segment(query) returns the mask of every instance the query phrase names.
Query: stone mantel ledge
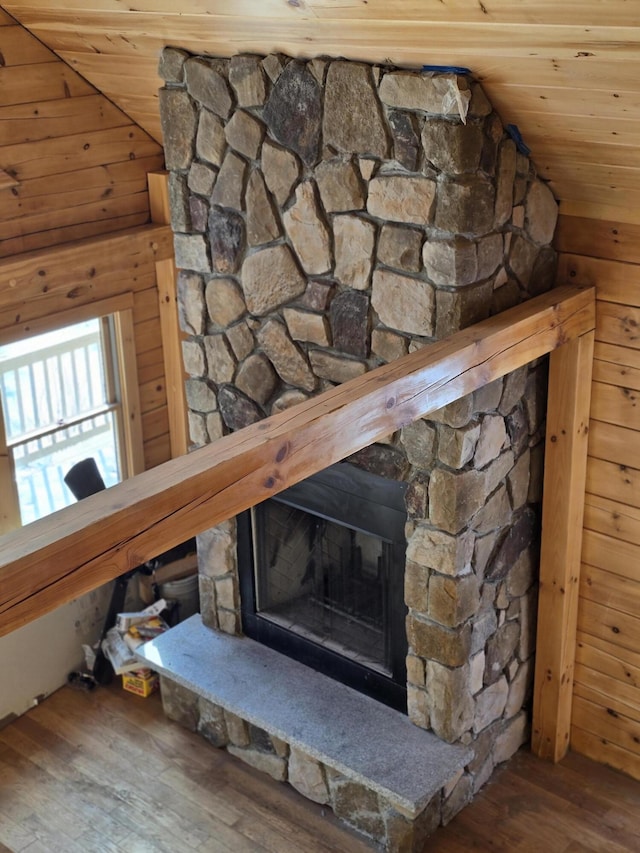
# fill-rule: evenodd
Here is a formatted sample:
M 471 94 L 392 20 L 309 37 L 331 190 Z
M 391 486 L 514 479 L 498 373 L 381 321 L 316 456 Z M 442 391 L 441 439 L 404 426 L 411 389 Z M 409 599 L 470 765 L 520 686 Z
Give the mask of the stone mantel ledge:
M 472 750 L 460 745 L 451 745 L 415 725 L 404 715 L 248 638 L 227 635 L 206 627 L 197 614 L 138 649 L 138 657 L 160 674 L 289 744 L 385 798 L 399 812 L 409 819 L 415 818 L 438 792 L 454 779 L 473 756 Z

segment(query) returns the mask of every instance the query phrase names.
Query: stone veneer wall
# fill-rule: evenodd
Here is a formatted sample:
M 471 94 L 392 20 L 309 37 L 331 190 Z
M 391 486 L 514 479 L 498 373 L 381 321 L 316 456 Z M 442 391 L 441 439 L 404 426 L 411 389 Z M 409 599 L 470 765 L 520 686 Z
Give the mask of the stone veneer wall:
M 478 84 L 465 76 L 425 74 L 340 60 L 296 61 L 280 55 L 210 59 L 167 48 L 159 66 L 167 85 L 160 93 L 181 305 L 191 438 L 198 446 L 278 411 L 550 288 L 556 259 L 550 245 L 558 212 L 552 194 L 506 132 Z M 381 475 L 408 480 L 406 599 L 408 610 L 408 711 L 412 721 L 445 739 L 473 745 L 475 757 L 455 789 L 461 805 L 526 738 L 535 617 L 538 515 L 541 484 L 545 362 L 519 370 L 352 457 L 351 461 Z M 233 520 L 199 537 L 200 581 L 203 621 L 231 634 L 241 631 Z

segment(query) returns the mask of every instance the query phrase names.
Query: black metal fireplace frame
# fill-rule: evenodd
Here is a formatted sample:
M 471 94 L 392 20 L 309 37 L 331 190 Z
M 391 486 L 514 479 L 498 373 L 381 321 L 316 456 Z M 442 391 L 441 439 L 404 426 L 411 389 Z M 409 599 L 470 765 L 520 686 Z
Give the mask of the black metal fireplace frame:
M 251 510 L 238 516 L 238 560 L 240 583 L 242 626 L 246 635 L 404 713 L 407 709 L 406 670 L 406 643 L 404 591 L 403 576 L 389 587 L 393 607 L 398 615 L 396 623 L 391 677 L 348 658 L 314 641 L 291 632 L 256 612 L 256 594 L 253 562 L 254 548 Z M 402 566 L 404 571 L 405 532 L 406 510 L 404 500 L 407 484 L 386 479 L 362 470 L 348 463 L 339 463 L 269 499 L 312 513 L 328 520 L 343 523 L 381 538 L 402 553 Z

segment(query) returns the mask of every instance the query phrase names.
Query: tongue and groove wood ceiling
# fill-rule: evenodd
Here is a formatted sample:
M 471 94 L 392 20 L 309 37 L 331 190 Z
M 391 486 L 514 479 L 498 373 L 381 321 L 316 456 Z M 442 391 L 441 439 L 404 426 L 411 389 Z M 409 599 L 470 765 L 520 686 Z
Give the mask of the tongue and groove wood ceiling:
M 161 137 L 157 106 L 157 61 L 162 46 L 168 44 L 224 57 L 243 51 L 265 54 L 274 50 L 301 57 L 328 55 L 414 67 L 428 63 L 467 66 L 480 81 L 505 123 L 517 124 L 542 176 L 549 180 L 564 214 L 640 223 L 640 4 L 635 0 L 137 0 L 13 0 L 2 7 L 159 141 Z

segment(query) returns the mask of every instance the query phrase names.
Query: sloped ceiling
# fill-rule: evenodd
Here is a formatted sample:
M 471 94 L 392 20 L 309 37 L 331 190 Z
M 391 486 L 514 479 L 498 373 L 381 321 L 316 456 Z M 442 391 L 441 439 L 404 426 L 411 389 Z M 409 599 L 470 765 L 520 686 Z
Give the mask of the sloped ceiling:
M 640 16 L 636 0 L 366 0 L 137 0 L 131 4 L 123 0 L 12 0 L 4 8 L 157 139 L 161 139 L 157 105 L 157 61 L 162 46 L 168 44 L 224 57 L 240 52 L 266 53 L 277 50 L 296 56 L 331 55 L 415 67 L 428 63 L 467 66 L 481 82 L 505 123 L 517 124 L 542 176 L 549 180 L 564 213 L 640 224 Z

